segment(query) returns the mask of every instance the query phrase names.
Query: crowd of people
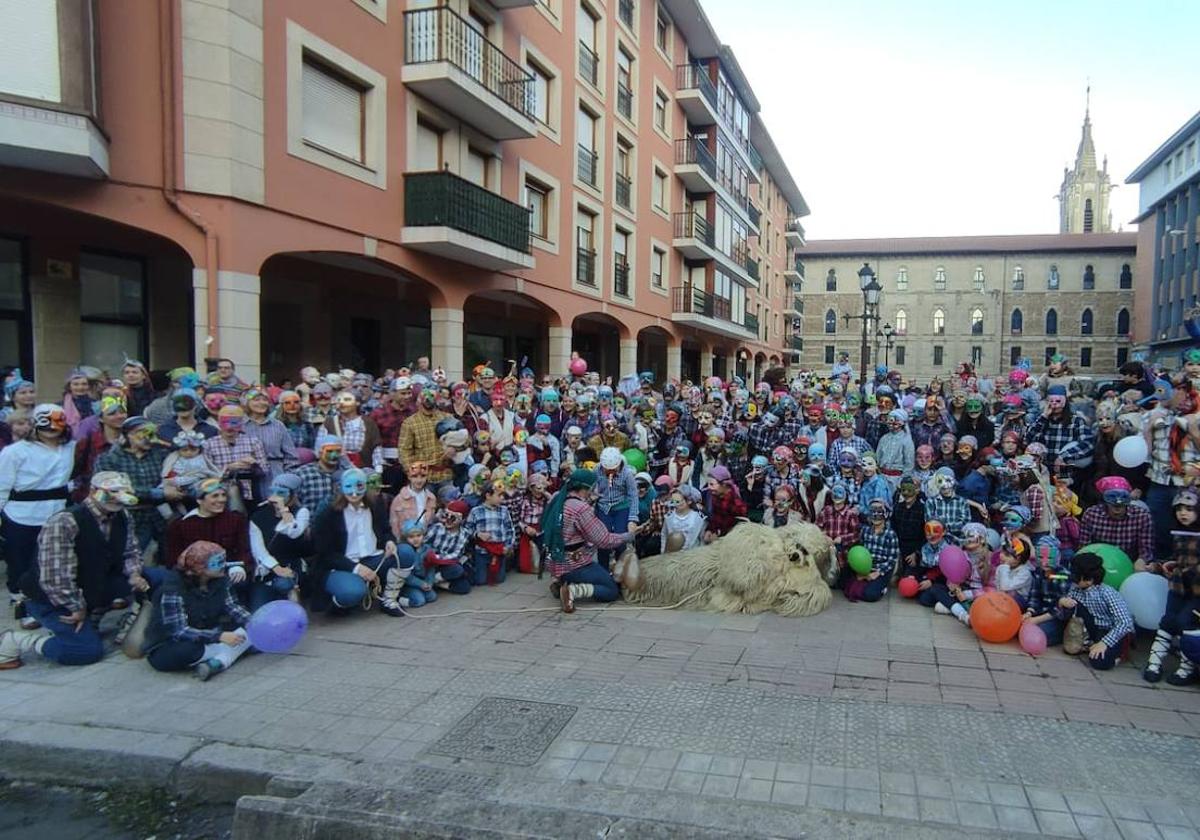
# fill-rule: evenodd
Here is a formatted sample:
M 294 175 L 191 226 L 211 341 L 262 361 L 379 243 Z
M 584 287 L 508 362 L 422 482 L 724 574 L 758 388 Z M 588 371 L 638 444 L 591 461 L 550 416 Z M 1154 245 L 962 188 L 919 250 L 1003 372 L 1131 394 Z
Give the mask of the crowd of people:
M 1135 625 L 1090 544 L 1116 545 L 1142 570 L 1166 577 L 1171 595 L 1143 674 L 1148 681 L 1193 682 L 1197 669 L 1186 657 L 1166 667 L 1180 635 L 1197 629 L 1200 588 L 1200 350 L 1188 350 L 1175 371 L 1129 362 L 1114 381 L 1095 386 L 1078 379 L 1060 355 L 1038 376 L 1025 366 L 991 379 L 962 364 L 953 377 L 920 385 L 881 365 L 869 383 L 853 383 L 845 359 L 827 373 L 767 370 L 762 380 L 659 381 L 649 372 L 603 381 L 576 355 L 561 375 L 476 365 L 469 381 L 453 382 L 427 358 L 383 374 L 303 368 L 297 380 L 262 386 L 243 382 L 227 358 L 206 375 L 178 367 L 159 381 L 140 362 L 128 361 L 116 377 L 88 366 L 72 370 L 59 403 L 38 403 L 36 386 L 14 369 L 5 380 L 0 443 L 0 521 L 10 598 L 22 628 L 0 636 L 0 669 L 17 667 L 32 654 L 69 666 L 96 662 L 106 652 L 98 624 L 106 612 L 122 611 L 116 641 L 160 670 L 191 670 L 206 680 L 251 648 L 245 628 L 253 611 L 272 600 L 290 599 L 332 616 L 369 608 L 397 618 L 440 598 L 503 582 L 510 572 L 548 574 L 551 593 L 568 614 L 579 600 L 614 601 L 622 595 L 618 557 L 629 549 L 644 557 L 716 541 L 741 522 L 816 524 L 832 541 L 838 556 L 827 581 L 851 601 L 878 602 L 893 588 L 969 625 L 971 603 L 987 591 L 1009 593 L 1052 643 L 1104 670 L 1127 656 Z M 944 577 L 938 561 L 944 545 L 960 546 L 971 562 L 970 576 L 957 584 Z M 1145 464 L 1118 457 L 1118 443 L 1131 436 L 1145 441 Z

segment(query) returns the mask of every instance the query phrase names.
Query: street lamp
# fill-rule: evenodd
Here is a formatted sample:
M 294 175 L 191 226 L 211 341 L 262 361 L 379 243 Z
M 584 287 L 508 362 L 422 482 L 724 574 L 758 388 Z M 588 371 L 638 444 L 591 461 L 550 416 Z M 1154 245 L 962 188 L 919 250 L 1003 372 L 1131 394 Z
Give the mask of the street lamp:
M 877 356 L 880 343 L 879 338 L 884 338 L 885 362 L 885 367 L 890 367 L 890 351 L 894 345 L 894 339 L 895 331 L 891 324 L 887 322 L 876 334 L 876 356 Z
M 860 355 L 860 390 L 865 396 L 867 383 L 867 369 L 869 352 L 868 335 L 871 334 L 870 325 L 871 320 L 878 321 L 878 309 L 882 288 L 878 283 L 874 271 L 870 268 L 869 263 L 865 262 L 858 272 L 859 282 L 863 297 L 863 312 L 859 315 L 842 315 L 847 327 L 851 320 L 860 320 L 862 324 Z

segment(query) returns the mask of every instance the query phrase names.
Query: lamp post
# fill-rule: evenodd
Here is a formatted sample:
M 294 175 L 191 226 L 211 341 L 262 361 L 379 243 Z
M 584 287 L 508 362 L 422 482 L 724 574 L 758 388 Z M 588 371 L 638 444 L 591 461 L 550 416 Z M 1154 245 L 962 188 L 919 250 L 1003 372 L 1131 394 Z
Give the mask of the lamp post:
M 876 337 L 876 356 L 877 356 L 881 337 L 884 341 L 883 345 L 885 353 L 885 367 L 890 367 L 890 351 L 894 345 L 894 337 L 895 331 L 891 324 L 887 323 L 881 329 L 877 330 Z
M 863 312 L 859 315 L 844 314 L 843 319 L 848 327 L 851 320 L 860 320 L 862 324 L 860 355 L 860 391 L 866 395 L 868 358 L 870 353 L 868 337 L 871 333 L 870 324 L 872 320 L 878 321 L 878 309 L 882 288 L 878 283 L 874 272 L 865 261 L 863 266 L 858 272 L 860 288 L 863 294 Z

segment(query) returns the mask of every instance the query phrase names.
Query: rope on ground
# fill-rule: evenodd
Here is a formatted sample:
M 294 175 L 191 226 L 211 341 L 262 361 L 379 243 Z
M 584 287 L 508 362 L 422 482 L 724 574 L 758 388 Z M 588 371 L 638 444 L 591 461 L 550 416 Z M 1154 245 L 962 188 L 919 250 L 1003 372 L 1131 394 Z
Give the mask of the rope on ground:
M 465 609 L 442 613 L 413 613 L 401 608 L 402 614 L 407 617 L 432 619 L 466 615 L 535 613 L 540 612 L 562 612 L 561 606 L 557 607 L 530 607 L 515 609 Z M 619 606 L 614 603 L 599 605 L 577 605 L 577 611 L 591 612 L 661 610 L 673 610 L 706 593 L 712 588 L 711 585 L 685 597 L 674 604 L 667 606 Z

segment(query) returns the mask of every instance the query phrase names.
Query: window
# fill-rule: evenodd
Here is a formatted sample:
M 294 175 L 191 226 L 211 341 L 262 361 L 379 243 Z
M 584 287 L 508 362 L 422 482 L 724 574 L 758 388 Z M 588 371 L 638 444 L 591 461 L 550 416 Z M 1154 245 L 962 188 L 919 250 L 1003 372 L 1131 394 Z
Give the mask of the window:
M 364 136 L 363 132 L 365 113 L 365 92 L 361 84 L 339 73 L 310 55 L 304 55 L 301 78 L 303 94 L 302 101 L 302 135 L 304 143 L 355 162 L 363 163 L 365 159 Z
M 595 187 L 597 180 L 596 123 L 597 118 L 581 106 L 577 108 L 576 128 L 578 149 L 577 153 L 578 161 L 578 180 Z
M 624 49 L 617 49 L 617 112 L 628 119 L 632 119 L 633 109 L 633 95 L 632 68 L 633 60 Z
M 1129 348 L 1121 347 L 1116 350 L 1116 367 L 1119 368 L 1129 361 Z
M 1057 346 L 1047 346 L 1045 349 L 1044 360 L 1044 364 L 1048 366 L 1050 363 L 1053 356 L 1057 354 Z
M 614 234 L 613 246 L 614 254 L 614 269 L 613 290 L 615 294 L 625 297 L 629 297 L 629 272 L 628 251 L 630 233 L 618 228 Z
M 1049 268 L 1049 272 L 1047 286 L 1049 290 L 1058 290 L 1060 287 L 1060 277 L 1057 265 L 1051 264 Z
M 828 272 L 826 278 L 826 292 L 837 292 L 837 278 L 835 269 L 831 268 Z
M 486 189 L 489 182 L 490 156 L 474 148 L 469 148 L 463 162 L 463 177 L 475 184 Z
M 530 212 L 530 226 L 532 235 L 537 238 L 548 241 L 549 193 L 549 188 L 531 179 L 527 179 L 525 184 L 526 196 L 526 205 Z
M 933 350 L 933 366 L 942 366 L 944 357 L 944 347 L 941 345 L 934 345 Z
M 1092 365 L 1092 348 L 1088 347 L 1080 348 L 1080 364 L 1081 368 L 1090 368 Z
M 1083 284 L 1082 288 L 1086 291 L 1095 289 L 1095 276 L 1092 264 L 1088 264 L 1085 268 L 1083 276 Z
M 898 291 L 907 291 L 909 282 L 907 268 L 902 266 L 898 270 L 896 280 L 896 286 Z
M 654 170 L 653 193 L 653 199 L 654 207 L 660 210 L 667 211 L 669 208 L 669 185 L 668 174 L 656 166 Z
M 81 357 L 102 369 L 119 370 L 127 357 L 146 358 L 145 299 L 145 267 L 140 259 L 85 252 L 81 252 L 79 268 L 81 295 L 80 301 L 81 327 Z
M 635 15 L 634 0 L 619 0 L 618 9 L 619 18 L 626 26 L 632 29 L 634 27 Z
M 971 349 L 971 364 L 977 367 L 983 364 L 983 351 L 982 346 L 974 345 Z
M 1124 290 L 1132 289 L 1133 281 L 1131 269 L 1130 265 L 1127 263 L 1122 265 L 1122 267 L 1119 278 L 1119 289 Z
M 666 251 L 656 246 L 652 248 L 651 263 L 651 277 L 652 285 L 656 288 L 661 289 L 665 287 Z
M 984 318 L 982 309 L 976 308 L 971 312 L 971 335 L 982 335 L 984 326 Z
M 632 147 L 624 138 L 618 138 L 616 146 L 615 169 L 615 185 L 614 198 L 617 205 L 628 210 L 632 208 L 632 184 L 631 175 L 633 168 L 631 163 Z
M 824 352 L 824 360 L 826 364 L 833 364 L 835 359 L 835 347 L 832 345 L 825 345 Z
M 824 330 L 826 334 L 836 334 L 836 329 L 837 319 L 835 311 L 832 309 L 828 309 L 825 315 L 824 324 Z
M 1010 318 L 1010 332 L 1014 335 L 1021 335 L 1023 328 L 1023 316 L 1022 312 L 1019 308 L 1015 308 L 1012 312 Z
M 7 93 L 36 100 L 59 102 L 62 98 L 62 84 L 60 72 L 59 33 L 57 3 L 41 2 L 18 2 L 4 4 L 6 38 L 3 86 Z M 24 372 L 28 378 L 33 375 L 32 369 Z
M 932 317 L 933 331 L 935 335 L 945 335 L 945 319 L 944 310 L 940 309 L 935 309 Z
M 1045 322 L 1045 335 L 1056 335 L 1058 330 L 1058 318 L 1056 310 L 1054 308 L 1050 308 L 1046 313 Z
M 1085 308 L 1082 313 L 1081 318 L 1081 335 L 1092 335 L 1094 326 L 1093 312 L 1091 308 Z
M 657 47 L 664 52 L 668 52 L 669 41 L 670 23 L 660 8 L 657 13 L 655 42 Z
M 661 131 L 666 132 L 668 128 L 667 118 L 669 101 L 666 93 L 660 90 L 656 89 L 655 94 L 654 117 L 654 123 L 656 128 Z
M 894 320 L 895 322 L 895 333 L 899 335 L 903 335 L 907 333 L 907 315 L 906 311 L 902 309 L 898 309 L 895 314 Z
M 1021 346 L 1010 346 L 1010 360 L 1009 362 L 1010 366 L 1015 367 L 1019 364 L 1021 357 Z
M 1094 227 L 1093 204 L 1092 199 L 1089 198 L 1085 200 L 1083 232 L 1088 233 L 1093 232 Z
M 597 51 L 597 35 L 598 21 L 591 9 L 581 3 L 577 17 L 577 33 L 579 48 L 579 75 L 593 86 L 597 85 L 599 77 L 599 61 Z
M 976 266 L 973 275 L 973 286 L 975 291 L 984 291 L 985 279 L 984 271 L 982 266 Z
M 1021 266 L 1015 266 L 1013 272 L 1012 287 L 1014 291 L 1024 290 L 1025 278 L 1023 269 Z
M 935 269 L 934 286 L 935 291 L 946 291 L 947 282 L 946 273 L 944 267 L 939 266 Z
M 577 253 L 576 280 L 579 284 L 596 287 L 595 262 L 596 253 L 594 236 L 595 215 L 584 208 L 578 208 L 576 215 L 576 249 Z
M 895 359 L 897 366 L 901 366 L 905 364 L 906 358 L 906 348 L 902 345 L 895 346 Z
M 543 124 L 550 126 L 551 75 L 533 60 L 527 58 L 526 67 L 534 79 L 530 94 L 532 115 Z
M 30 311 L 27 303 L 25 266 L 22 242 L 0 238 L 0 365 L 8 367 L 21 367 L 28 379 L 32 374 L 32 358 L 29 345 L 30 327 Z
M 444 158 L 442 153 L 443 145 L 443 131 L 419 119 L 417 123 L 416 134 L 416 147 L 413 151 L 412 164 L 412 171 L 441 171 Z
M 1118 311 L 1116 322 L 1116 332 L 1120 337 L 1128 336 L 1130 332 L 1130 315 L 1128 309 L 1123 308 Z

